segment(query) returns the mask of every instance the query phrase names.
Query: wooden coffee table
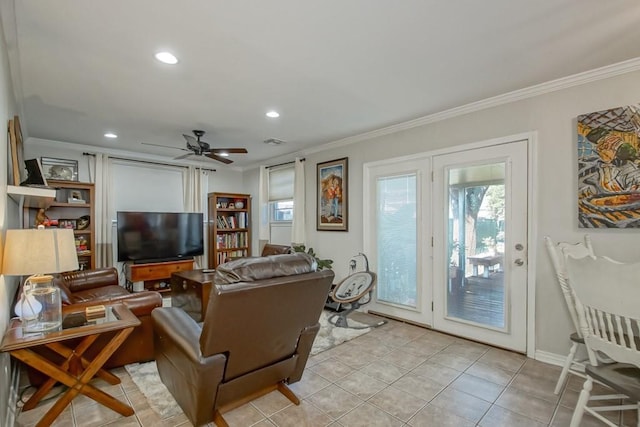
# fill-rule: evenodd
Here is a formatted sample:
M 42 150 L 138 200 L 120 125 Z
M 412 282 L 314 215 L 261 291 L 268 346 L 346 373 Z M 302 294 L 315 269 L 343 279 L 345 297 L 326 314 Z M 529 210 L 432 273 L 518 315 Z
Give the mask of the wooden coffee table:
M 90 380 L 97 376 L 114 385 L 120 383 L 120 379 L 101 367 L 141 321 L 123 304 L 106 305 L 106 317 L 87 322 L 82 317 L 83 312 L 76 311 L 72 308 L 63 308 L 63 324 L 71 327 L 55 331 L 34 334 L 30 333 L 24 334 L 19 320 L 14 319 L 5 334 L 0 347 L 0 352 L 9 352 L 11 356 L 47 375 L 49 379 L 45 381 L 23 406 L 23 411 L 33 409 L 58 381 L 69 387 L 36 425 L 49 426 L 77 395 L 81 393 L 125 416 L 134 415 L 134 410 L 128 405 L 89 384 Z M 102 333 L 117 332 L 92 360 L 88 360 L 83 355 Z M 63 361 L 57 363 L 44 357 L 35 351 L 36 347 L 45 347 L 63 357 Z M 74 348 L 68 346 L 70 340 L 81 338 Z

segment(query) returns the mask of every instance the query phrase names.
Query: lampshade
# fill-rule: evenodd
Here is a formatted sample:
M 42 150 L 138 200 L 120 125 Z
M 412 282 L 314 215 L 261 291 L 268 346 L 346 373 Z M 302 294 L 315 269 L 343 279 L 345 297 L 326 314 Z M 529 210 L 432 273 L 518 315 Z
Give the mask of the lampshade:
M 78 270 L 78 261 L 73 230 L 69 229 L 13 229 L 7 230 L 5 242 L 2 273 L 6 275 L 14 275 L 18 276 L 36 274 L 55 273 Z

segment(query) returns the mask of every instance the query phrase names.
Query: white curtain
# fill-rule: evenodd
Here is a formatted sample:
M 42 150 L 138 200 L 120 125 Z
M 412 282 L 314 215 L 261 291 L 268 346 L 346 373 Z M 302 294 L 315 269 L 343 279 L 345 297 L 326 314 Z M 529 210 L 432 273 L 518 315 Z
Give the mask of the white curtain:
M 306 209 L 305 194 L 305 172 L 304 161 L 300 160 L 300 158 L 295 158 L 294 175 L 294 192 L 293 199 L 294 203 L 291 241 L 293 245 L 304 245 L 306 237 L 305 232 L 306 225 L 305 220 Z
M 207 235 L 207 231 L 205 225 L 207 221 L 205 209 L 206 203 L 205 198 L 208 192 L 208 171 L 190 165 L 183 173 L 183 182 L 184 210 L 187 212 L 196 212 L 203 213 L 203 236 Z M 198 256 L 194 258 L 196 268 L 204 268 L 205 264 L 205 256 Z
M 114 265 L 113 247 L 112 200 L 111 190 L 112 186 L 111 172 L 112 166 L 112 160 L 105 154 L 95 154 L 95 218 L 89 219 L 94 222 L 96 243 L 95 244 L 96 251 L 95 258 L 97 268 L 110 267 Z
M 259 212 L 260 216 L 259 233 L 260 246 L 270 240 L 269 206 L 269 169 L 265 166 L 260 166 L 259 189 Z

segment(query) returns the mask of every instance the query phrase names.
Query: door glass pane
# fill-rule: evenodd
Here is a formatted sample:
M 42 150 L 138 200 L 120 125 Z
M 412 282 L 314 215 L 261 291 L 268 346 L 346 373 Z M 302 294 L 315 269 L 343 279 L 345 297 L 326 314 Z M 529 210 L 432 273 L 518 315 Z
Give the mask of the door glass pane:
M 447 255 L 448 270 L 447 293 L 447 316 L 500 329 L 505 329 L 505 293 L 503 265 L 504 261 L 504 251 L 505 187 L 504 183 L 505 167 L 504 163 L 450 169 L 448 174 L 449 204 Z
M 378 271 L 377 300 L 415 308 L 417 307 L 417 239 L 416 192 L 417 180 L 415 174 L 380 178 L 377 182 L 377 259 Z

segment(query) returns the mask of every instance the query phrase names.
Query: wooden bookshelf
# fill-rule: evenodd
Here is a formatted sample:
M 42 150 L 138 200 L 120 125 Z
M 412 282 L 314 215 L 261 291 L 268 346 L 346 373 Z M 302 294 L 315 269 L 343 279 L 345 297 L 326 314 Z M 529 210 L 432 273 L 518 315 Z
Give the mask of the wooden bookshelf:
M 208 213 L 209 217 L 208 228 L 208 242 L 209 252 L 208 267 L 214 268 L 231 258 L 251 256 L 251 227 L 250 223 L 251 213 L 251 196 L 247 194 L 231 193 L 209 193 L 208 198 Z

